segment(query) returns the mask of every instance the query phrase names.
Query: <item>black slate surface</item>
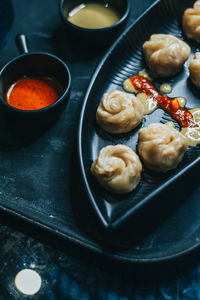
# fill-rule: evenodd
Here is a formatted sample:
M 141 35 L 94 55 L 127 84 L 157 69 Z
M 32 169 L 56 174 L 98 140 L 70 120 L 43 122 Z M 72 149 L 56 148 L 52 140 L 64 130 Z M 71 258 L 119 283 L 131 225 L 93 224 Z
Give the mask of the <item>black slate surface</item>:
M 25 2 L 18 2 L 15 8 L 15 20 L 9 41 L 1 52 L 1 66 L 18 55 L 15 39 L 17 33 L 23 33 L 27 36 L 30 51 L 45 51 L 57 55 L 67 63 L 71 71 L 72 79 L 72 88 L 68 105 L 58 120 L 46 130 L 40 129 L 36 126 L 19 126 L 15 120 L 7 118 L 1 110 L 0 156 L 2 163 L 0 169 L 0 180 L 1 206 L 5 207 L 12 212 L 21 215 L 21 217 L 50 228 L 60 235 L 66 234 L 69 239 L 78 240 L 92 248 L 97 247 L 101 253 L 102 231 L 93 212 L 82 187 L 77 156 L 76 136 L 80 110 L 84 94 L 92 74 L 103 54 L 97 53 L 95 45 L 91 48 L 81 44 L 77 41 L 72 41 L 65 28 L 58 13 L 58 1 L 48 2 L 50 13 L 46 13 L 46 2 L 37 6 L 38 2 L 32 1 L 31 5 Z M 132 18 L 136 11 L 133 3 Z M 88 236 L 91 241 L 88 243 Z M 129 21 L 131 23 L 131 14 Z M 107 246 L 107 242 L 103 243 Z
M 199 269 L 198 265 L 199 253 L 195 252 L 183 260 L 173 261 L 169 264 L 146 266 L 137 266 L 117 263 L 91 252 L 48 233 L 39 231 L 37 227 L 29 226 L 26 222 L 22 222 L 18 219 L 1 213 L 1 236 L 0 247 L 1 251 L 0 266 L 0 292 L 1 300 L 10 299 L 124 299 L 200 299 L 198 283 L 199 279 Z M 6 174 L 1 176 L 1 190 L 6 196 L 4 201 L 9 201 L 11 191 L 16 193 L 16 199 L 10 199 L 18 205 L 24 201 L 25 197 L 21 197 L 21 193 L 26 196 L 27 200 L 33 203 L 37 212 L 44 208 L 51 215 L 51 201 L 42 203 L 42 199 L 44 191 L 48 193 L 49 197 L 54 193 L 63 206 L 66 205 L 63 199 L 58 196 L 62 193 L 71 194 L 70 185 L 55 185 L 54 170 L 59 169 L 61 179 L 68 174 L 69 182 L 76 179 L 74 168 L 70 169 L 64 168 L 62 160 L 51 161 L 48 169 L 44 167 L 43 174 L 39 173 L 38 160 L 45 166 L 45 157 L 50 157 L 49 146 L 58 157 L 63 157 L 66 165 L 70 165 L 71 157 L 76 161 L 75 151 L 76 133 L 77 125 L 82 99 L 90 78 L 102 54 L 86 59 L 86 54 L 81 49 L 79 44 L 74 45 L 70 44 L 57 11 L 57 1 L 53 0 L 44 1 L 34 0 L 30 1 L 20 0 L 13 1 L 15 16 L 15 21 L 7 43 L 0 53 L 0 65 L 2 66 L 18 53 L 15 43 L 15 34 L 24 32 L 29 38 L 29 48 L 33 51 L 48 51 L 57 55 L 68 63 L 72 74 L 72 92 L 67 108 L 57 123 L 44 133 L 30 141 L 10 130 L 10 136 L 1 135 L 4 139 L 2 145 L 6 146 L 5 152 L 1 151 L 1 161 L 3 168 L 12 169 L 12 164 L 5 158 L 12 156 L 13 148 L 18 150 L 17 159 L 13 159 L 13 163 L 18 172 L 10 177 Z M 42 287 L 38 294 L 32 297 L 23 296 L 14 286 L 14 277 L 22 268 L 33 268 L 42 276 Z M 39 198 L 33 198 L 33 189 L 29 194 L 25 186 L 30 185 L 28 172 L 30 159 L 30 148 L 35 147 L 35 155 L 31 154 L 32 166 L 37 177 L 31 186 L 36 187 Z M 129 23 L 132 17 L 139 15 L 152 1 L 132 1 L 133 8 Z M 74 212 L 77 224 L 81 222 L 82 210 L 74 205 Z M 90 222 L 95 219 L 92 210 L 88 206 L 88 214 L 84 219 L 90 218 Z M 52 178 L 51 185 L 45 181 L 45 171 Z M 37 148 L 38 138 L 41 142 L 43 155 Z M 63 217 L 59 212 L 59 207 L 56 207 L 57 214 L 55 218 Z M 56 138 L 66 136 L 63 144 Z M 15 190 L 16 184 L 21 186 L 21 190 Z M 22 161 L 24 166 L 23 172 L 20 167 Z M 65 126 L 60 127 L 61 121 Z

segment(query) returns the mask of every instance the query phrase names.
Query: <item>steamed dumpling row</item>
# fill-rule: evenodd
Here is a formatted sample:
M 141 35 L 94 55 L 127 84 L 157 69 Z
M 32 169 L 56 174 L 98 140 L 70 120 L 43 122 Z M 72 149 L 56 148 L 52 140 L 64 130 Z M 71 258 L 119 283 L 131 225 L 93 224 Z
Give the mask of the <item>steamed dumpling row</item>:
M 150 37 L 150 40 L 145 42 L 143 45 L 143 49 L 146 62 L 150 70 L 156 75 L 163 77 L 171 76 L 176 74 L 181 68 L 184 63 L 190 55 L 190 47 L 184 42 L 171 35 L 159 34 L 155 34 Z M 190 77 L 192 81 L 196 86 L 200 88 L 200 52 L 196 52 L 193 58 L 190 62 L 189 67 Z M 199 32 L 199 43 L 200 41 L 200 1 L 197 1 L 195 7 L 198 7 L 198 15 L 199 17 L 198 26 L 195 30 Z M 190 14 L 194 17 L 196 17 L 196 14 Z
M 183 41 L 170 34 L 153 34 L 148 41 L 143 44 L 143 50 L 145 59 L 148 66 L 151 71 L 156 75 L 162 77 L 166 77 L 174 75 L 179 72 L 185 62 L 188 58 L 190 54 L 190 47 Z
M 176 168 L 181 161 L 188 147 L 188 141 L 179 131 L 167 125 L 159 123 L 154 123 L 146 127 L 139 130 L 138 147 L 138 153 L 145 165 L 151 170 L 159 172 L 166 172 Z M 131 191 L 136 188 L 141 177 L 142 167 L 139 156 L 129 147 L 121 144 L 113 146 L 107 146 L 101 149 L 97 159 L 92 163 L 91 171 L 101 185 L 108 190 L 117 193 L 126 193 Z
M 193 8 L 189 8 L 185 10 L 183 16 L 182 20 L 182 24 L 183 30 L 188 39 L 192 39 L 198 42 L 200 42 L 200 2 L 199 0 L 194 3 Z M 192 82 L 199 88 L 200 88 L 200 52 L 196 52 L 193 58 L 190 62 L 189 67 L 190 77 Z
M 183 41 L 172 35 L 168 34 L 153 34 L 148 41 L 143 44 L 143 51 L 146 63 L 149 68 L 156 76 L 165 77 L 172 76 L 178 73 L 189 56 L 190 54 L 190 47 Z M 182 27 L 185 34 L 188 38 L 200 42 L 200 0 L 199 0 L 194 3 L 193 8 L 189 8 L 185 10 L 183 15 L 182 22 Z M 199 62 L 200 56 L 198 52 L 194 57 L 190 64 L 189 69 L 192 82 L 198 87 L 200 87 Z
M 113 90 L 104 94 L 102 100 L 97 109 L 96 118 L 97 121 L 102 128 L 107 131 L 114 134 L 123 133 L 127 133 L 133 129 L 142 121 L 144 113 L 144 107 L 140 101 L 132 94 L 126 93 L 122 91 L 117 90 Z
M 140 180 L 142 169 L 142 165 L 138 156 L 130 147 L 120 144 L 114 146 L 110 145 L 101 149 L 97 159 L 92 163 L 91 170 L 92 174 L 96 177 L 97 181 L 106 189 L 115 193 L 126 193 L 131 191 L 136 188 Z M 129 132 L 133 129 L 142 121 L 144 113 L 144 107 L 140 101 L 132 94 L 126 93 L 118 90 L 114 90 L 104 94 L 102 99 L 97 109 L 96 120 L 101 127 L 108 132 L 116 134 Z
M 96 177 L 97 181 L 106 189 L 115 193 L 126 193 L 131 191 L 136 188 L 139 182 L 141 176 L 142 166 L 139 158 L 137 154 L 129 147 L 124 145 L 118 144 L 119 145 L 112 146 L 112 145 L 102 148 L 99 154 L 97 159 L 93 163 L 91 169 L 92 174 Z
M 136 188 L 141 178 L 142 166 L 139 156 L 147 167 L 151 170 L 159 172 L 166 172 L 175 168 L 181 161 L 188 147 L 188 141 L 179 131 L 167 125 L 159 123 L 155 123 L 139 130 L 138 143 L 138 149 L 139 157 L 130 147 L 123 145 L 107 146 L 102 148 L 97 158 L 92 164 L 91 171 L 101 185 L 106 189 L 115 193 L 126 193 L 131 191 Z M 133 95 L 117 90 L 103 94 L 103 98 L 98 107 L 96 115 L 96 120 L 103 129 L 111 133 L 125 133 L 131 131 L 142 121 L 144 113 L 144 108 L 141 102 Z M 146 62 L 150 70 L 157 75 L 164 77 L 175 75 L 180 70 L 190 54 L 190 48 L 186 43 L 171 35 L 161 34 L 155 34 L 150 37 L 150 40 L 143 44 L 143 49 Z

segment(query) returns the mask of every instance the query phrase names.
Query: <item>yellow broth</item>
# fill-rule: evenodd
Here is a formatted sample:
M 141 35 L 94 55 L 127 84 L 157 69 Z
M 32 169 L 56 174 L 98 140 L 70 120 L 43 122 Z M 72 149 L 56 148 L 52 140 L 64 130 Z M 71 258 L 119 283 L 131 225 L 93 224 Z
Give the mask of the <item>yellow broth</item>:
M 87 3 L 85 4 L 80 4 L 80 5 L 76 7 L 68 13 L 64 10 L 64 13 L 69 22 L 80 27 L 86 28 L 89 29 L 98 29 L 108 27 L 118 22 L 120 18 L 119 14 L 114 8 L 107 4 L 91 3 Z

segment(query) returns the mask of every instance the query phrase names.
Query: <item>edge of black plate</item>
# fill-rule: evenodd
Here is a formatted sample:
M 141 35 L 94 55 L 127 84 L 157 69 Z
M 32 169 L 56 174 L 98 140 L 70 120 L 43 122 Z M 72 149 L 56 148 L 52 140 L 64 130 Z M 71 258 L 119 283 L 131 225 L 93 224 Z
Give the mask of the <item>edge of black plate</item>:
M 78 134 L 78 152 L 80 168 L 83 181 L 84 181 L 85 189 L 96 214 L 101 224 L 106 231 L 111 232 L 119 228 L 120 226 L 128 221 L 132 215 L 140 210 L 151 200 L 156 196 L 157 196 L 169 186 L 172 182 L 176 181 L 181 178 L 185 174 L 186 174 L 189 169 L 195 165 L 200 161 L 199 157 L 197 158 L 187 166 L 186 166 L 181 170 L 177 172 L 177 174 L 170 178 L 166 181 L 159 187 L 154 190 L 151 194 L 147 196 L 140 202 L 126 212 L 120 217 L 116 220 L 114 222 L 110 223 L 105 219 L 100 210 L 95 200 L 90 187 L 86 174 L 84 166 L 82 148 L 82 141 L 83 137 L 82 132 L 84 117 L 87 101 L 94 83 L 105 62 L 109 57 L 114 49 L 116 48 L 118 44 L 129 31 L 143 18 L 147 15 L 150 10 L 160 4 L 161 0 L 158 0 L 145 11 L 134 23 L 129 26 L 111 47 L 101 61 L 93 75 L 87 90 L 84 98 L 82 107 L 79 121 Z

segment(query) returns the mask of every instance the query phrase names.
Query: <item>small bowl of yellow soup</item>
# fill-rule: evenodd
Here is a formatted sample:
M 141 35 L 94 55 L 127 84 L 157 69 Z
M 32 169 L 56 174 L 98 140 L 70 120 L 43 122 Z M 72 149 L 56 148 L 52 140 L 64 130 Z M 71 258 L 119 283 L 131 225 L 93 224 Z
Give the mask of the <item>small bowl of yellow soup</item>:
M 122 30 L 127 20 L 130 10 L 130 0 L 64 0 L 60 0 L 60 13 L 63 20 L 66 25 L 67 30 L 71 37 L 77 39 L 77 43 L 81 49 L 81 45 L 86 46 L 86 44 L 94 49 L 97 48 L 104 48 L 110 45 L 118 36 Z

